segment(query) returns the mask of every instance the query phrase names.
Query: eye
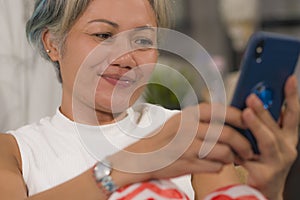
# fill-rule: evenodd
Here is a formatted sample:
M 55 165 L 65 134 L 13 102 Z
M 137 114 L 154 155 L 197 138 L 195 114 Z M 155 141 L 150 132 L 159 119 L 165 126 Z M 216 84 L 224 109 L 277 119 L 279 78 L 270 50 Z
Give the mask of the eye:
M 107 40 L 111 38 L 112 38 L 113 34 L 112 36 L 112 33 L 94 33 L 96 34 L 91 34 L 96 37 L 102 41 Z
M 137 48 L 141 48 L 143 49 L 148 48 L 152 48 L 154 47 L 154 43 L 152 39 L 146 38 L 142 37 L 144 38 L 138 38 L 134 40 L 134 44 Z

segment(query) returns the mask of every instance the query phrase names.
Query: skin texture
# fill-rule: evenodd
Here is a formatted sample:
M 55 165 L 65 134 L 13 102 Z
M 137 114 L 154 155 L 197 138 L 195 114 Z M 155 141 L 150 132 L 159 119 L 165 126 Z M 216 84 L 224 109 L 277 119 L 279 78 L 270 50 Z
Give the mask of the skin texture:
M 147 1 L 136 1 L 126 2 L 116 1 L 113 3 L 109 1 L 92 1 L 91 4 L 83 15 L 74 25 L 68 35 L 65 46 L 63 56 L 58 50 L 58 45 L 51 41 L 51 33 L 47 32 L 45 35 L 45 44 L 46 48 L 51 50 L 50 56 L 52 60 L 60 62 L 63 85 L 63 91 L 61 109 L 62 113 L 73 120 L 72 104 L 83 110 L 86 116 L 96 113 L 98 117 L 98 123 L 103 124 L 112 122 L 114 118 L 112 114 L 111 102 L 112 96 L 115 86 L 103 78 L 97 76 L 97 69 L 91 70 L 84 69 L 80 72 L 80 68 L 89 54 L 93 50 L 102 42 L 109 37 L 117 35 L 122 32 L 135 29 L 139 27 L 156 27 L 156 22 L 155 17 L 153 12 Z M 155 63 L 157 60 L 157 51 L 153 49 L 137 50 L 133 52 L 123 52 L 127 54 L 118 57 L 108 58 L 110 62 L 106 62 L 101 58 L 96 62 L 100 62 L 101 67 L 106 68 L 103 75 L 120 76 L 126 74 L 130 70 L 142 65 L 150 63 Z M 133 94 L 129 95 L 132 99 L 128 107 L 137 99 L 142 90 L 138 90 Z M 138 34 L 150 35 L 151 39 L 155 39 L 151 30 L 145 30 Z M 100 12 L 94 8 L 97 4 L 101 4 Z M 74 88 L 75 81 L 79 81 L 81 86 Z M 84 120 L 84 123 L 95 124 L 95 121 Z M 126 41 L 117 46 L 126 45 Z M 111 56 L 114 52 L 109 52 L 107 56 Z M 113 98 L 125 98 L 120 95 Z M 119 107 L 118 112 L 125 110 Z M 79 92 L 74 95 L 74 89 Z M 123 51 L 119 49 L 113 51 Z M 100 52 L 100 57 L 104 57 Z M 103 67 L 107 63 L 109 64 Z
M 240 161 L 241 166 L 247 171 L 247 178 L 246 183 L 262 192 L 268 199 L 281 200 L 283 199 L 284 184 L 289 171 L 297 156 L 298 131 L 299 115 L 299 103 L 297 89 L 297 80 L 294 75 L 287 80 L 285 87 L 286 106 L 283 110 L 281 120 L 278 122 L 274 121 L 269 112 L 264 109 L 261 101 L 254 95 L 250 95 L 247 99 L 247 109 L 243 110 L 242 117 L 243 123 L 252 131 L 258 142 L 258 146 L 261 153 L 260 155 L 256 155 L 254 159 Z M 227 185 L 239 183 L 240 182 L 233 169 L 233 165 L 225 166 L 220 173 L 204 174 L 195 174 L 193 177 L 193 183 L 198 199 L 202 199 L 206 194 L 216 189 Z
M 295 80 L 291 79 L 286 86 L 287 107 L 281 125 L 276 125 L 261 108 L 258 99 L 250 97 L 247 102 L 248 108 L 244 112 L 228 106 L 225 121 L 237 127 L 244 128 L 249 127 L 257 137 L 262 156 L 258 157 L 253 154 L 249 142 L 233 129 L 225 125 L 217 143 L 209 154 L 203 158 L 199 160 L 198 153 L 203 142 L 212 116 L 211 105 L 203 104 L 187 108 L 167 121 L 160 130 L 149 137 L 127 147 L 127 151 L 139 153 L 151 152 L 159 149 L 172 141 L 178 132 L 180 137 L 169 147 L 165 153 L 148 161 L 155 164 L 162 160 L 172 159 L 173 154 L 181 144 L 184 138 L 193 138 L 192 143 L 180 157 L 167 167 L 144 173 L 136 174 L 114 169 L 111 174 L 114 181 L 120 187 L 134 183 L 154 179 L 169 178 L 191 173 L 195 175 L 193 179 L 195 191 L 202 191 L 204 187 L 198 180 L 206 173 L 217 174 L 215 184 L 210 185 L 206 191 L 211 191 L 215 188 L 236 181 L 235 173 L 228 173 L 226 165 L 230 171 L 230 164 L 238 160 L 249 172 L 248 182 L 252 186 L 257 188 L 272 199 L 276 199 L 280 196 L 283 189 L 283 182 L 290 166 L 296 154 L 294 150 L 297 132 L 296 125 L 298 121 L 298 105 Z M 143 84 L 124 88 L 130 91 L 125 103 L 114 112 L 112 108 L 112 96 L 118 101 L 122 100 L 121 96 L 113 96 L 116 86 L 115 76 L 119 78 L 142 65 L 148 65 L 143 71 L 146 76 L 150 74 L 157 57 L 157 51 L 147 46 L 140 50 L 134 50 L 112 58 L 99 54 L 100 58 L 99 67 L 107 67 L 99 76 L 90 63 L 84 59 L 99 45 L 106 42 L 108 37 L 115 36 L 124 31 L 145 27 L 156 26 L 155 17 L 147 0 L 94 0 L 70 30 L 63 50 L 59 51 L 57 42 L 53 41 L 51 32 L 45 31 L 43 38 L 45 48 L 52 51 L 48 54 L 52 60 L 60 62 L 63 82 L 62 86 L 63 92 L 61 107 L 62 113 L 72 120 L 93 125 L 111 123 L 122 118 L 122 112 L 126 107 L 131 105 L 141 93 Z M 84 199 L 91 200 L 108 199 L 95 184 L 91 169 L 69 181 L 56 187 L 31 197 L 27 197 L 27 191 L 22 175 L 22 164 L 20 154 L 15 139 L 10 135 L 0 135 L 0 199 L 9 200 L 48 200 L 52 199 L 63 200 L 67 199 L 80 200 Z M 119 167 L 127 163 L 129 158 L 123 156 L 122 151 L 109 157 L 114 167 Z M 82 111 L 79 118 L 75 117 L 73 104 Z M 156 38 L 154 33 L 144 32 L 148 39 Z M 116 55 L 124 50 L 118 50 L 107 55 Z M 217 180 L 221 178 L 217 175 L 221 175 L 224 181 L 221 185 Z M 96 113 L 96 120 L 88 116 Z M 137 164 L 140 160 L 130 160 Z M 261 176 L 261 171 L 266 171 L 265 175 Z M 222 125 L 216 123 L 212 124 L 217 127 Z M 141 42 L 136 38 L 135 42 Z M 111 61 L 107 63 L 105 59 Z
M 245 123 L 258 139 L 258 146 L 262 151 L 257 160 L 251 161 L 246 161 L 243 165 L 249 172 L 248 184 L 256 188 L 258 188 L 270 199 L 282 199 L 285 181 L 290 168 L 297 156 L 298 131 L 299 115 L 299 105 L 297 89 L 297 80 L 295 76 L 292 76 L 286 83 L 285 88 L 286 106 L 282 114 L 281 120 L 279 123 L 275 122 L 267 111 L 263 109 L 262 103 L 258 99 L 256 96 L 250 96 L 247 100 L 248 109 L 244 110 L 243 117 Z

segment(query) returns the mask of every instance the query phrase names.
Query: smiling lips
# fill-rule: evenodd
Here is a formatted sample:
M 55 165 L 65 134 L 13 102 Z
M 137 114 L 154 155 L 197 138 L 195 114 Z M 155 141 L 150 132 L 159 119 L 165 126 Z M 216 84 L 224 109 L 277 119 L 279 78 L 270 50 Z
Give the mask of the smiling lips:
M 123 75 L 117 74 L 102 74 L 101 77 L 109 83 L 115 86 L 117 85 L 123 87 L 129 87 L 136 82 L 136 81 L 129 77 Z

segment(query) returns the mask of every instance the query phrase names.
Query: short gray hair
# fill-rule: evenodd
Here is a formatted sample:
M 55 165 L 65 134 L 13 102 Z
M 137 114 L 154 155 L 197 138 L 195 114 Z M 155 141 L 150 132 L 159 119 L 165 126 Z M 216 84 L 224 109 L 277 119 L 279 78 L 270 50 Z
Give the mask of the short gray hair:
M 82 14 L 85 11 L 91 0 L 36 0 L 35 2 L 33 14 L 26 24 L 26 34 L 29 42 L 34 46 L 35 46 L 43 58 L 53 63 L 58 76 L 59 82 L 62 82 L 59 63 L 51 60 L 44 48 L 42 37 L 44 31 L 49 30 L 56 37 L 52 39 L 55 39 L 59 45 L 59 51 L 63 50 L 65 39 L 69 31 L 75 22 Z M 167 28 L 170 27 L 170 13 L 171 11 L 170 0 L 148 0 L 153 9 L 155 13 L 158 26 Z

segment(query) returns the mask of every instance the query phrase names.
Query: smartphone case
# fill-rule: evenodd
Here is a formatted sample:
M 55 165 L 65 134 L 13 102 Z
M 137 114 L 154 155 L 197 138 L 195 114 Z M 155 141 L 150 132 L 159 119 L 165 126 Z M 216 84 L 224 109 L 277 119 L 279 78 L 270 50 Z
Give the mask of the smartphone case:
M 240 69 L 241 71 L 240 75 L 231 103 L 231 105 L 242 110 L 246 107 L 245 100 L 251 93 L 255 93 L 263 102 L 265 109 L 268 109 L 275 120 L 278 120 L 284 100 L 284 85 L 288 77 L 293 74 L 299 57 L 300 47 L 300 40 L 296 38 L 279 34 L 264 32 L 257 32 L 249 40 L 248 45 L 244 54 Z M 249 140 L 255 153 L 259 154 L 259 150 L 255 139 L 250 130 L 243 130 L 235 128 L 240 132 Z

